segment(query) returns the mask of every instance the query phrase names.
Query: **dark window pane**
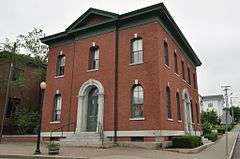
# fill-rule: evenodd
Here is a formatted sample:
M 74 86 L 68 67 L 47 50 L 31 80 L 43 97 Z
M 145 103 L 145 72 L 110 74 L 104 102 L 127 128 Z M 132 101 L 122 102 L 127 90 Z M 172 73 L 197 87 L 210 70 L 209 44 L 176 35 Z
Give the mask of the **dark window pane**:
M 176 53 L 174 53 L 174 61 L 175 69 L 175 73 L 179 74 L 178 73 L 178 62 Z
M 194 89 L 198 88 L 197 87 L 196 80 L 196 76 L 194 72 L 193 77 L 193 81 Z
M 177 116 L 178 120 L 181 120 L 181 114 L 180 101 L 179 93 L 176 94 L 176 98 L 177 112 Z
M 164 43 L 164 64 L 168 65 L 169 67 L 169 60 L 168 49 L 168 45 L 165 41 Z
M 185 68 L 183 60 L 181 63 L 182 67 L 182 76 L 185 81 Z
M 170 89 L 168 86 L 166 89 L 165 102 L 166 102 L 167 116 L 169 119 L 172 119 L 171 106 L 171 100 Z
M 24 75 L 24 70 L 17 67 L 15 67 L 12 72 L 12 81 L 16 81 L 20 79 L 20 77 Z
M 144 142 L 144 137 L 131 137 L 131 141 L 134 142 Z
M 191 69 L 187 68 L 188 76 L 188 82 L 191 86 L 191 79 L 190 70 Z
M 191 102 L 191 113 L 192 123 L 194 123 L 194 119 L 193 108 L 193 104 L 191 99 L 190 104 Z

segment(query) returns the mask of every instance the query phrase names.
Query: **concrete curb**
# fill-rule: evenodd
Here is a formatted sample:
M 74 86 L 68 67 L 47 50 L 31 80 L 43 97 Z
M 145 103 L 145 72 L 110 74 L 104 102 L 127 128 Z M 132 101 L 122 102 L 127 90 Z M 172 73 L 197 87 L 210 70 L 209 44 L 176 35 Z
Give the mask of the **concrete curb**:
M 234 142 L 229 155 L 228 159 L 231 159 L 233 154 L 233 151 L 235 147 L 239 134 L 239 130 L 237 133 L 237 136 Z
M 165 151 L 169 151 L 181 153 L 191 154 L 195 154 L 198 153 L 211 146 L 216 143 L 213 142 L 211 143 L 209 143 L 192 149 L 176 149 L 178 148 L 174 149 L 162 149 Z
M 48 155 L 33 155 L 17 154 L 0 154 L 0 158 L 10 158 L 25 159 L 88 159 L 88 157 L 80 157 L 68 156 L 64 156 L 50 155 L 52 156 Z

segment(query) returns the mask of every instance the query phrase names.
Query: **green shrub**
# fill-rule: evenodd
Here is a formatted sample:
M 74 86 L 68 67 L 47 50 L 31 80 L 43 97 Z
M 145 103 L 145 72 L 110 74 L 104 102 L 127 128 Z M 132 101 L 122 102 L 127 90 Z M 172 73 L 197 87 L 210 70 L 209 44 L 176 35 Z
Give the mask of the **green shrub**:
M 213 132 L 212 133 L 204 135 L 204 137 L 208 139 L 209 140 L 213 141 L 213 142 L 217 140 L 218 136 L 218 134 Z
M 202 145 L 201 137 L 197 136 L 186 135 L 186 136 L 177 137 L 173 138 L 173 147 L 176 148 L 194 148 L 199 146 Z
M 206 134 L 210 134 L 211 133 L 213 128 L 212 124 L 208 123 L 210 122 L 206 122 L 204 123 L 203 123 L 202 127 L 204 136 Z
M 39 122 L 39 113 L 37 111 L 33 110 L 31 106 L 25 105 L 23 105 L 17 109 L 14 116 L 12 117 L 11 118 L 11 123 L 14 127 L 18 128 L 18 130 L 17 134 L 23 135 L 30 134 L 37 134 L 37 130 Z
M 220 134 L 224 134 L 225 132 L 225 128 L 221 127 L 217 128 L 218 133 Z
M 234 128 L 234 124 L 230 124 L 229 126 L 228 124 L 228 131 L 230 131 Z
M 228 131 L 230 131 L 234 128 L 234 124 L 229 124 L 228 127 Z M 226 125 L 224 124 L 223 123 L 220 127 L 223 129 L 225 129 Z

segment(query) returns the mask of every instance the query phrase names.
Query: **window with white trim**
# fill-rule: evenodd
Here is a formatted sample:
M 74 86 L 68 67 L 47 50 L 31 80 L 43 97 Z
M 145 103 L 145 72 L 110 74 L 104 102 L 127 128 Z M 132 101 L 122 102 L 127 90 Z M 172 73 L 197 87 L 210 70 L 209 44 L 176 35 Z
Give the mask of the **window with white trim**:
M 64 75 L 65 61 L 66 57 L 65 59 L 65 55 L 59 55 L 57 59 L 56 74 L 56 76 L 63 76 Z
M 183 120 L 181 119 L 181 115 L 180 102 L 180 97 L 178 91 L 176 94 L 176 101 L 177 113 L 177 117 L 179 121 Z
M 171 99 L 170 88 L 168 87 L 166 87 L 165 98 L 165 102 L 167 111 L 167 115 L 168 119 L 172 119 L 172 115 L 171 104 Z
M 96 47 L 92 47 L 90 48 L 89 59 L 89 68 L 88 68 L 89 70 L 98 69 L 99 67 L 99 63 L 100 59 L 99 54 L 99 47 L 95 46 Z
M 163 51 L 164 57 L 163 56 L 164 60 L 164 65 L 165 63 L 168 67 L 169 65 L 169 58 L 168 49 L 168 45 L 164 40 L 164 47 Z
M 133 38 L 135 39 L 131 40 L 131 62 L 132 64 L 137 63 L 142 63 L 143 61 L 143 42 L 142 38 Z
M 144 116 L 143 110 L 144 108 L 144 94 L 143 87 L 140 85 L 135 85 L 132 90 L 132 103 L 131 118 L 143 118 Z
M 178 70 L 178 61 L 176 52 L 174 52 L 174 67 L 175 73 L 179 74 L 177 73 L 179 73 Z
M 53 121 L 60 121 L 61 114 L 62 100 L 61 94 L 56 94 L 54 98 L 54 104 L 53 117 Z

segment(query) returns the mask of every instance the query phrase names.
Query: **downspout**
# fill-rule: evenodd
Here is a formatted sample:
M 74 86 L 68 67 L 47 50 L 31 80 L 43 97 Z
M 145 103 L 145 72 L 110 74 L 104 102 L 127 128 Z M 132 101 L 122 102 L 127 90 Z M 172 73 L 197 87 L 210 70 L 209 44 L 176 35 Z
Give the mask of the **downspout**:
M 117 109 L 118 101 L 118 59 L 119 43 L 119 18 L 118 16 L 115 22 L 115 69 L 114 73 L 115 77 L 114 82 L 114 109 L 113 107 L 114 115 L 114 142 L 116 145 L 117 140 L 117 136 L 118 120 L 118 107 Z
M 73 48 L 74 46 L 73 52 L 74 50 L 73 57 L 73 64 L 72 69 L 71 86 L 70 90 L 71 88 L 70 99 L 70 103 L 68 113 L 68 130 L 69 132 L 72 124 L 71 123 L 71 112 L 72 100 L 73 86 L 73 80 L 74 72 L 75 58 L 75 50 L 76 40 L 74 35 L 73 46 L 74 44 Z M 73 128 L 75 129 L 74 131 L 75 133 L 76 127 Z M 73 125 L 76 126 L 75 122 Z

